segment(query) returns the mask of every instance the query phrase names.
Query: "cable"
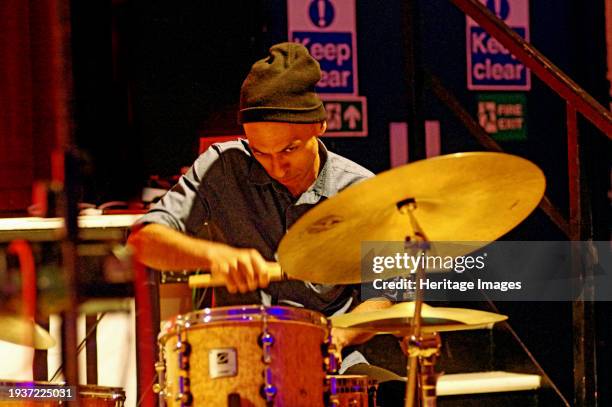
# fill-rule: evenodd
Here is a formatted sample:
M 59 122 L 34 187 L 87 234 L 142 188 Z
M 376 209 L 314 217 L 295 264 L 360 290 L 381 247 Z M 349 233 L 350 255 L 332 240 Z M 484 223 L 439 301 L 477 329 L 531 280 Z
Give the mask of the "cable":
M 566 407 L 570 407 L 570 404 L 557 386 L 552 380 L 519 336 L 507 320 L 501 323 L 510 333 L 515 340 L 523 350 L 534 365 L 554 391 L 559 397 Z M 485 291 L 480 290 L 481 295 L 483 296 L 490 309 L 495 313 L 500 314 L 500 312 L 492 299 L 487 295 Z
M 102 312 L 96 321 L 86 334 L 84 339 L 81 341 L 77 347 L 77 355 L 82 351 L 85 346 L 86 342 L 95 331 L 97 327 L 102 319 L 106 314 L 106 312 Z M 54 379 L 62 372 L 63 368 L 63 362 L 62 362 L 48 382 L 53 382 Z
M 152 390 L 154 383 L 158 380 L 158 376 L 157 373 L 156 373 L 151 381 L 146 388 L 146 389 L 141 395 L 137 402 L 137 407 L 140 407 L 142 404 L 146 395 Z
M 205 287 L 203 291 L 201 291 L 198 289 L 193 289 L 192 292 L 192 303 L 196 306 L 193 308 L 197 310 L 201 309 L 203 304 L 206 299 L 206 296 L 208 292 L 209 287 Z M 197 295 L 197 294 L 200 294 L 199 299 Z
M 559 396 L 566 407 L 570 407 L 570 404 L 556 385 L 550 378 L 546 372 L 539 363 L 531 352 L 520 338 L 518 334 L 514 330 L 507 320 L 502 322 L 527 355 L 532 362 L 544 377 L 546 381 L 550 384 L 555 393 Z M 483 292 L 482 292 L 488 304 L 495 313 L 500 314 L 499 310 L 492 300 Z

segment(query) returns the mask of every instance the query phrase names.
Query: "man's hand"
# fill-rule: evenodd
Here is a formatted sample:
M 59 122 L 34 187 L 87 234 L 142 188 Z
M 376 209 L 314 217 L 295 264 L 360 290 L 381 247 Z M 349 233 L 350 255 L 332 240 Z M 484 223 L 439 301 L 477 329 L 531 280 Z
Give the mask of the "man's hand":
M 128 244 L 134 249 L 136 259 L 146 265 L 159 270 L 209 270 L 213 276 L 224 282 L 230 293 L 245 293 L 250 290 L 267 287 L 270 279 L 268 271 L 274 268 L 279 269 L 278 263 L 266 262 L 257 250 L 235 248 L 221 243 L 195 238 L 163 225 L 155 224 L 149 224 L 133 231 L 128 240 Z
M 214 278 L 220 278 L 225 280 L 225 285 L 228 291 L 233 294 L 238 292 L 243 293 L 261 288 L 267 287 L 269 283 L 269 278 L 268 269 L 277 263 L 267 263 L 258 251 L 254 249 L 241 249 L 232 247 L 224 244 L 217 243 L 211 245 L 207 256 L 210 260 L 210 271 Z
M 370 331 L 366 331 L 355 328 L 332 328 L 331 334 L 332 336 L 332 341 L 338 351 L 341 351 L 345 346 L 352 345 L 358 345 L 368 341 L 372 338 L 377 334 L 374 330 Z

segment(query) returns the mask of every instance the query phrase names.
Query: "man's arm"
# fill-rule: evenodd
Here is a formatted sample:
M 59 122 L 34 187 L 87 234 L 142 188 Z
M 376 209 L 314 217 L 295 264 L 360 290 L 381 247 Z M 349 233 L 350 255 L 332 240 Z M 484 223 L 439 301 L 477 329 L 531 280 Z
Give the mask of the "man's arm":
M 344 346 L 360 344 L 367 341 L 377 334 L 374 333 L 366 332 L 361 332 L 348 328 L 345 329 L 341 328 L 333 328 L 332 331 L 333 342 L 340 351 Z M 350 313 L 373 311 L 387 308 L 391 306 L 392 302 L 388 299 L 381 297 L 366 300 L 353 309 Z
M 256 249 L 239 249 L 224 244 L 192 237 L 160 224 L 148 224 L 132 232 L 127 242 L 134 249 L 137 260 L 150 267 L 162 270 L 194 270 L 198 269 L 209 270 L 214 277 L 222 277 L 225 281 L 229 293 L 244 292 L 267 286 L 269 282 L 266 262 Z

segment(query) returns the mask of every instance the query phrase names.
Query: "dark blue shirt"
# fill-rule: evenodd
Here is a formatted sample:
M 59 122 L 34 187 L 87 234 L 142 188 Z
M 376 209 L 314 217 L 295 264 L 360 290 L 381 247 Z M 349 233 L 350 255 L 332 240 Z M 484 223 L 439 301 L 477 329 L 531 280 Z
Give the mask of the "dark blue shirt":
M 179 181 L 138 223 L 157 223 L 165 225 L 190 235 L 225 243 L 235 247 L 256 249 L 268 260 L 275 261 L 275 253 L 282 238 L 292 224 L 309 209 L 351 185 L 373 175 L 370 171 L 347 159 L 331 152 L 319 140 L 319 152 L 321 160 L 321 169 L 317 178 L 311 187 L 298 197 L 293 197 L 285 187 L 270 177 L 262 166 L 253 158 L 247 141 L 239 140 L 213 145 L 196 160 L 192 167 Z M 353 298 L 356 304 L 356 286 L 322 286 L 300 281 L 286 281 L 272 284 L 266 291 L 271 297 L 271 304 L 296 303 L 329 315 L 344 307 L 348 298 Z M 244 304 L 261 302 L 260 292 L 243 295 L 231 295 L 222 289 L 216 291 L 216 305 Z

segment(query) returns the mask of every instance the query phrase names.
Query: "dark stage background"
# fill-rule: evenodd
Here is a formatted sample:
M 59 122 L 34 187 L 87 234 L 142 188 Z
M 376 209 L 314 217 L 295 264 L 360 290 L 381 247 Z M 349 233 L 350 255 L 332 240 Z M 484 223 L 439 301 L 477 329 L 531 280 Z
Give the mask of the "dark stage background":
M 254 61 L 265 56 L 268 46 L 287 39 L 286 4 L 284 0 L 235 0 L 213 1 L 189 0 L 71 0 L 70 5 L 70 100 L 74 138 L 83 155 L 83 201 L 99 204 L 112 200 L 137 200 L 151 175 L 172 176 L 197 157 L 199 136 L 240 134 L 236 116 L 240 84 Z M 324 139 L 329 148 L 379 173 L 389 168 L 389 123 L 408 121 L 410 106 L 405 45 L 415 31 L 421 40 L 416 49 L 425 69 L 439 77 L 468 110 L 476 117 L 476 94 L 466 90 L 465 37 L 465 16 L 447 0 L 415 0 L 418 18 L 415 27 L 406 27 L 406 2 L 401 0 L 357 1 L 357 28 L 359 93 L 368 97 L 369 135 L 365 138 Z M 604 1 L 557 0 L 530 2 L 531 43 L 606 107 L 609 103 L 605 61 Z M 567 152 L 564 102 L 532 74 L 532 90 L 526 93 L 528 141 L 501 143 L 505 151 L 527 157 L 542 168 L 547 178 L 547 194 L 567 218 L 568 212 Z M 572 344 L 572 311 L 570 303 L 498 303 L 499 311 L 510 315 L 510 323 L 568 399 L 573 399 Z M 581 123 L 581 139 L 585 217 L 585 234 L 597 240 L 610 240 L 611 211 L 608 196 L 612 156 L 609 140 L 585 123 Z M 24 143 L 19 156 L 0 155 L 6 164 L 24 167 L 19 203 L 2 209 L 12 214 L 25 211 L 25 189 L 35 179 L 50 178 L 48 153 L 53 142 L 40 117 L 34 117 L 33 127 L 42 131 Z M 425 90 L 422 107 L 424 119 L 441 121 L 442 153 L 484 150 L 429 90 Z M 597 304 L 597 358 L 602 405 L 611 405 L 610 384 L 612 307 L 605 302 Z M 0 43 L 3 55 L 28 33 L 32 38 L 31 53 L 39 56 L 30 67 L 34 74 L 45 70 L 44 48 L 36 42 L 36 1 L 22 2 L 10 0 L 34 27 L 29 32 L 19 20 L 9 19 L 4 31 L 15 36 Z M 521 226 L 503 238 L 529 240 L 563 240 L 567 239 L 538 208 Z M 422 141 L 411 133 L 411 158 L 422 158 Z M 0 167 L 2 178 L 12 180 L 1 185 L 17 185 L 15 173 Z M 44 94 L 34 94 L 30 107 L 45 107 Z M 14 72 L 24 72 L 19 63 L 23 58 L 7 62 Z M 8 87 L 9 80 L 0 76 L 0 87 Z M 11 13 L 0 7 L 0 16 Z M 13 106 L 11 112 L 21 113 Z

